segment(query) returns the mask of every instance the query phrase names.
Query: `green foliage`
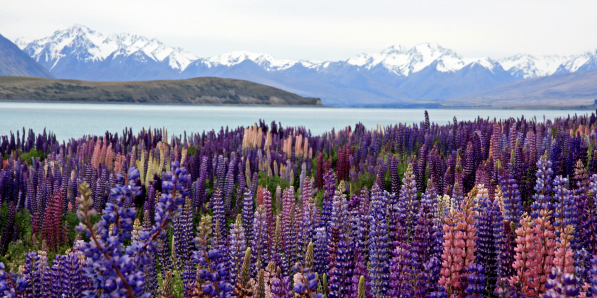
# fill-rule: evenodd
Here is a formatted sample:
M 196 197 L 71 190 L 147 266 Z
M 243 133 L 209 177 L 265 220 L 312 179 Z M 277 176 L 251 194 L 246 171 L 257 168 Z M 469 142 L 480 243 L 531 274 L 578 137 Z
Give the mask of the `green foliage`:
M 338 159 L 338 154 L 335 148 L 332 151 L 332 168 L 335 169 L 336 169 L 336 167 Z
M 15 242 L 13 240 L 9 245 L 7 252 L 4 256 L 0 255 L 0 262 L 4 263 L 7 267 L 7 271 L 12 271 L 17 272 L 19 265 L 24 265 L 25 255 L 28 252 L 23 242 L 19 241 Z
M 79 220 L 75 212 L 69 211 L 67 211 L 65 216 L 64 217 L 64 221 L 68 223 L 69 233 L 68 232 L 69 242 L 73 243 L 77 233 L 74 228 L 79 224 Z
M 28 210 L 29 209 L 24 208 L 17 212 L 15 216 L 15 221 L 18 225 L 18 230 L 19 239 L 22 239 L 23 237 L 30 238 L 31 236 L 31 216 Z
M 276 190 L 277 186 L 279 186 L 283 189 L 287 188 L 290 186 L 288 182 L 284 180 L 279 177 L 268 177 L 267 173 L 261 171 L 258 175 L 258 185 L 260 185 L 265 188 L 266 186 L 268 189 L 272 194 L 272 200 L 275 201 L 275 196 L 274 194 Z M 297 180 L 296 178 L 295 176 L 295 180 Z
M 324 195 L 324 190 L 319 190 L 318 192 L 314 194 L 315 202 L 317 202 L 317 206 L 319 207 L 320 210 L 322 208 L 322 204 Z
M 18 226 L 18 232 L 19 238 L 26 236 L 31 234 L 31 216 L 26 208 L 19 210 L 15 215 L 15 222 Z M 9 204 L 5 201 L 0 208 L 0 231 L 4 231 L 4 229 L 13 229 L 13 227 L 5 227 L 6 222 L 8 215 L 8 210 Z
M 390 171 L 386 171 L 384 177 L 384 189 L 389 192 L 391 192 L 391 178 Z
M 206 200 L 209 201 L 209 200 L 213 194 L 214 189 L 213 189 L 212 185 L 212 181 L 210 179 L 206 179 L 205 187 L 206 191 Z
M 196 149 L 197 149 L 195 145 L 190 145 L 188 148 L 187 152 L 187 156 L 194 156 Z
M 184 296 L 184 286 L 181 277 L 181 271 L 179 271 L 177 270 L 173 276 L 173 288 L 175 297 L 177 297 L 183 298 Z
M 20 156 L 21 159 L 27 162 L 28 165 L 31 165 L 32 159 L 33 158 L 39 158 L 43 161 L 46 157 L 47 155 L 48 154 L 42 151 L 38 151 L 34 148 L 29 151 L 30 152 L 25 153 L 21 153 Z
M 4 226 L 6 222 L 8 213 L 8 203 L 4 202 L 0 208 L 0 230 L 2 230 L 5 228 Z
M 70 244 L 66 246 L 59 246 L 57 251 L 55 252 L 48 252 L 48 256 L 49 264 L 51 267 L 53 261 L 57 255 L 66 255 L 68 250 L 71 249 L 71 244 Z
M 358 192 L 366 186 L 369 191 L 372 187 L 375 180 L 375 175 L 372 174 L 368 172 L 365 173 L 360 175 L 359 175 L 356 183 L 351 183 L 350 185 L 350 189 L 352 193 L 354 193 Z
M 299 167 L 297 167 L 297 171 L 294 174 L 293 185 L 295 192 L 298 192 L 298 190 L 300 187 L 300 178 L 301 166 L 303 165 L 299 165 Z
M 172 270 L 173 282 L 173 288 L 174 296 L 177 298 L 184 298 L 184 285 L 181 278 L 181 271 L 177 270 Z M 158 285 L 160 290 L 162 289 L 164 280 L 162 275 L 158 273 Z

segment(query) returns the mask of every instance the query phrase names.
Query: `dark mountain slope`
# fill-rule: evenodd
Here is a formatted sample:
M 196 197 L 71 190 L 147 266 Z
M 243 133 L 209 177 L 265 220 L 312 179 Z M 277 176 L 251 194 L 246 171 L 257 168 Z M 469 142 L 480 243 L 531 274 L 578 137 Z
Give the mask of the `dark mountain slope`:
M 11 41 L 0 35 L 0 75 L 7 76 L 28 76 L 50 78 L 55 78 L 52 74 L 41 65 L 34 60 Z

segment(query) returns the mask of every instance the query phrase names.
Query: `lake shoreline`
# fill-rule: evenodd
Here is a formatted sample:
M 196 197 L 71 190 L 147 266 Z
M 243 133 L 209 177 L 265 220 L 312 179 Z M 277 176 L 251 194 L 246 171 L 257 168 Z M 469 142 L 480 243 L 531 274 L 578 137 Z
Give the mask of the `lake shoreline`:
M 224 106 L 239 107 L 282 107 L 286 108 L 301 107 L 328 108 L 336 108 L 338 107 L 319 105 L 278 105 L 250 104 L 199 104 L 183 103 L 161 102 L 153 102 L 149 103 L 137 102 L 125 102 L 119 101 L 115 102 L 95 101 L 84 100 L 62 101 L 33 100 L 12 100 L 0 99 L 0 102 L 5 103 L 29 103 L 52 104 L 81 104 L 118 105 L 127 105 L 150 106 L 194 106 L 199 107 L 203 106 L 210 107 Z
M 441 110 L 505 110 L 520 111 L 549 110 L 556 111 L 573 110 L 594 111 L 597 109 L 597 105 L 582 105 L 560 106 L 536 106 L 532 105 L 526 106 L 515 106 L 511 107 L 503 106 L 452 106 L 434 105 L 432 104 L 428 105 L 424 103 L 420 104 L 409 104 L 402 106 L 386 106 L 382 105 L 360 106 L 337 106 L 315 105 L 298 105 L 250 104 L 197 104 L 187 103 L 165 102 L 153 102 L 149 103 L 139 102 L 128 102 L 116 101 L 112 102 L 100 101 L 78 100 L 60 101 L 34 100 L 12 100 L 0 99 L 0 103 L 27 103 L 50 104 L 87 104 L 110 105 L 124 105 L 147 106 L 168 106 L 219 107 L 272 107 L 295 108 L 325 108 L 336 109 L 340 108 L 353 109 L 383 109 L 392 110 L 407 109 L 414 110 L 418 109 Z

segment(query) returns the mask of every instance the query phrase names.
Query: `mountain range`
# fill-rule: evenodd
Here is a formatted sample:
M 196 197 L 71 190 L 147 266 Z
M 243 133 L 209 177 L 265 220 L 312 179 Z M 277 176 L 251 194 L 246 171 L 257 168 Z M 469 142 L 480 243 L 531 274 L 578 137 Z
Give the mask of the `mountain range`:
M 341 61 L 280 60 L 270 55 L 245 52 L 234 52 L 207 58 L 201 58 L 181 48 L 170 47 L 157 40 L 127 33 L 104 35 L 85 26 L 77 24 L 69 28 L 55 31 L 51 36 L 34 40 L 17 39 L 13 42 L 27 54 L 58 78 L 97 81 L 169 80 L 199 77 L 216 77 L 246 80 L 275 87 L 304 96 L 323 98 L 323 105 L 342 106 L 403 106 L 414 103 L 437 102 L 445 99 L 462 98 L 475 98 L 487 91 L 510 82 L 585 71 L 597 68 L 597 50 L 570 56 L 537 56 L 521 54 L 497 60 L 486 57 L 477 59 L 464 58 L 454 51 L 432 43 L 417 45 L 411 48 L 400 46 L 392 46 L 374 54 L 359 54 Z

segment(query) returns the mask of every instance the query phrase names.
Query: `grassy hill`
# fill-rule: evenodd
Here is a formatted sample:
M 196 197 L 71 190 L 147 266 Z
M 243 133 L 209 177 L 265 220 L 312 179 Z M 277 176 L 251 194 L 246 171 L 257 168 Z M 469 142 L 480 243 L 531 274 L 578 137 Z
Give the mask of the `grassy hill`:
M 282 106 L 305 105 L 310 106 L 321 105 L 321 98 L 307 98 L 275 88 L 259 84 L 241 80 L 205 77 L 182 80 L 139 81 L 115 82 L 104 82 L 69 80 L 59 80 L 31 77 L 0 76 L 0 101 L 74 102 L 157 104 L 221 105 L 263 105 Z

